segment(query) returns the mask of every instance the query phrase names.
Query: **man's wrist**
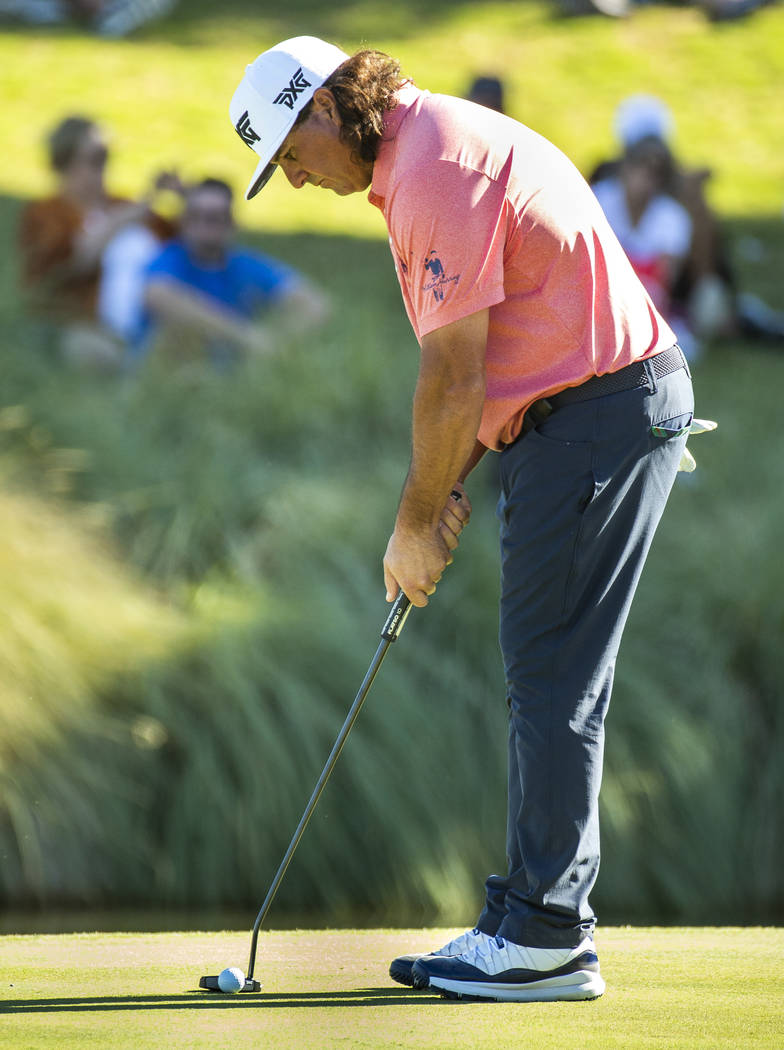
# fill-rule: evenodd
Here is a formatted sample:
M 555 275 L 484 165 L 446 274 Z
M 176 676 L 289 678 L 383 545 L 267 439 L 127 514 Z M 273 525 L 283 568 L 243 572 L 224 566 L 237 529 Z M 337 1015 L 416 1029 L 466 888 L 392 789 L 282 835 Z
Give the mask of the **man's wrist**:
M 273 348 L 273 343 L 270 331 L 267 327 L 256 322 L 248 322 L 245 328 L 245 338 L 246 344 L 251 350 L 263 353 L 269 353 Z
M 408 504 L 404 501 L 399 508 L 396 519 L 395 529 L 401 533 L 418 534 L 437 528 L 441 514 L 441 506 L 436 510 L 427 507 Z

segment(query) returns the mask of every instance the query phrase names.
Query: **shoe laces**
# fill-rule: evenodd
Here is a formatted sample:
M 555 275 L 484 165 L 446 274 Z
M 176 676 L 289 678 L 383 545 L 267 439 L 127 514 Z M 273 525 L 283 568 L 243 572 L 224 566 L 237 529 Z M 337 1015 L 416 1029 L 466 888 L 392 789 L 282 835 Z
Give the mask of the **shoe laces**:
M 496 957 L 500 952 L 506 950 L 506 942 L 501 936 L 485 936 L 471 945 L 461 956 L 461 960 L 479 969 L 489 972 L 494 972 L 505 967 L 499 966 Z
M 442 947 L 437 954 L 450 957 L 461 955 L 472 948 L 478 939 L 483 941 L 487 939 L 487 935 L 482 934 L 476 926 L 474 929 L 464 932 Z

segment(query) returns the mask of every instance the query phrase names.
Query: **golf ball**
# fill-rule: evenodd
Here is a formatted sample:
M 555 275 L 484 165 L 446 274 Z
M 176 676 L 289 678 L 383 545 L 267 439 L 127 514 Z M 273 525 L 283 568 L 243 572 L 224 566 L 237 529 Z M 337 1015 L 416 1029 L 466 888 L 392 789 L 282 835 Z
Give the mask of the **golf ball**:
M 245 976 L 242 970 L 236 967 L 228 967 L 221 972 L 218 978 L 218 985 L 221 991 L 225 993 L 238 993 L 244 986 L 245 980 Z

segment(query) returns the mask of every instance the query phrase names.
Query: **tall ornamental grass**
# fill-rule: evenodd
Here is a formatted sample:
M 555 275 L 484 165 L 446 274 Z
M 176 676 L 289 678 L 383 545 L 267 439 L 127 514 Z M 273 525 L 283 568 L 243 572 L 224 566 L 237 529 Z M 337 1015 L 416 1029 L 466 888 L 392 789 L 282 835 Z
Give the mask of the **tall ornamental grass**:
M 91 380 L 24 353 L 6 361 L 14 402 L 0 412 L 8 495 L 3 585 L 12 632 L 4 638 L 2 667 L 18 681 L 4 696 L 3 804 L 0 836 L 2 893 L 7 905 L 68 903 L 251 907 L 274 872 L 369 661 L 386 613 L 379 564 L 406 464 L 408 404 L 416 356 L 396 308 L 383 316 L 368 306 L 333 324 L 319 339 L 219 377 L 200 365 L 169 369 L 162 361 L 120 382 Z M 779 652 L 782 612 L 777 509 L 782 468 L 768 426 L 784 361 L 741 344 L 716 351 L 697 370 L 698 408 L 722 422 L 718 433 L 693 441 L 699 471 L 679 480 L 645 573 L 623 645 L 609 722 L 603 803 L 605 858 L 594 901 L 603 918 L 755 920 L 781 913 L 782 833 L 774 816 L 782 787 Z M 474 520 L 429 609 L 414 612 L 384 666 L 281 891 L 278 912 L 334 922 L 364 915 L 392 921 L 471 919 L 485 874 L 504 866 L 505 703 L 496 642 L 497 561 L 492 458 L 473 479 Z

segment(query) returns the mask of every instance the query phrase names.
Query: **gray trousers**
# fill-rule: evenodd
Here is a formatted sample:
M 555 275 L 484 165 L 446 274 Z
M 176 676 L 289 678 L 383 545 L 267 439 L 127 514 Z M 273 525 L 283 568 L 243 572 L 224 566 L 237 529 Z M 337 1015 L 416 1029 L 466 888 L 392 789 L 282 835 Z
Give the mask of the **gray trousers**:
M 687 436 L 678 434 L 694 412 L 691 380 L 685 367 L 657 380 L 647 367 L 649 385 L 561 407 L 536 428 L 501 453 L 501 495 L 499 505 L 502 574 L 500 632 L 509 710 L 509 750 L 507 876 L 490 875 L 486 884 L 486 903 L 477 925 L 484 932 L 532 947 L 573 947 L 593 931 L 595 919 L 588 900 L 600 866 L 598 802 L 603 760 L 604 724 L 622 632 L 653 536 L 672 486 Z

